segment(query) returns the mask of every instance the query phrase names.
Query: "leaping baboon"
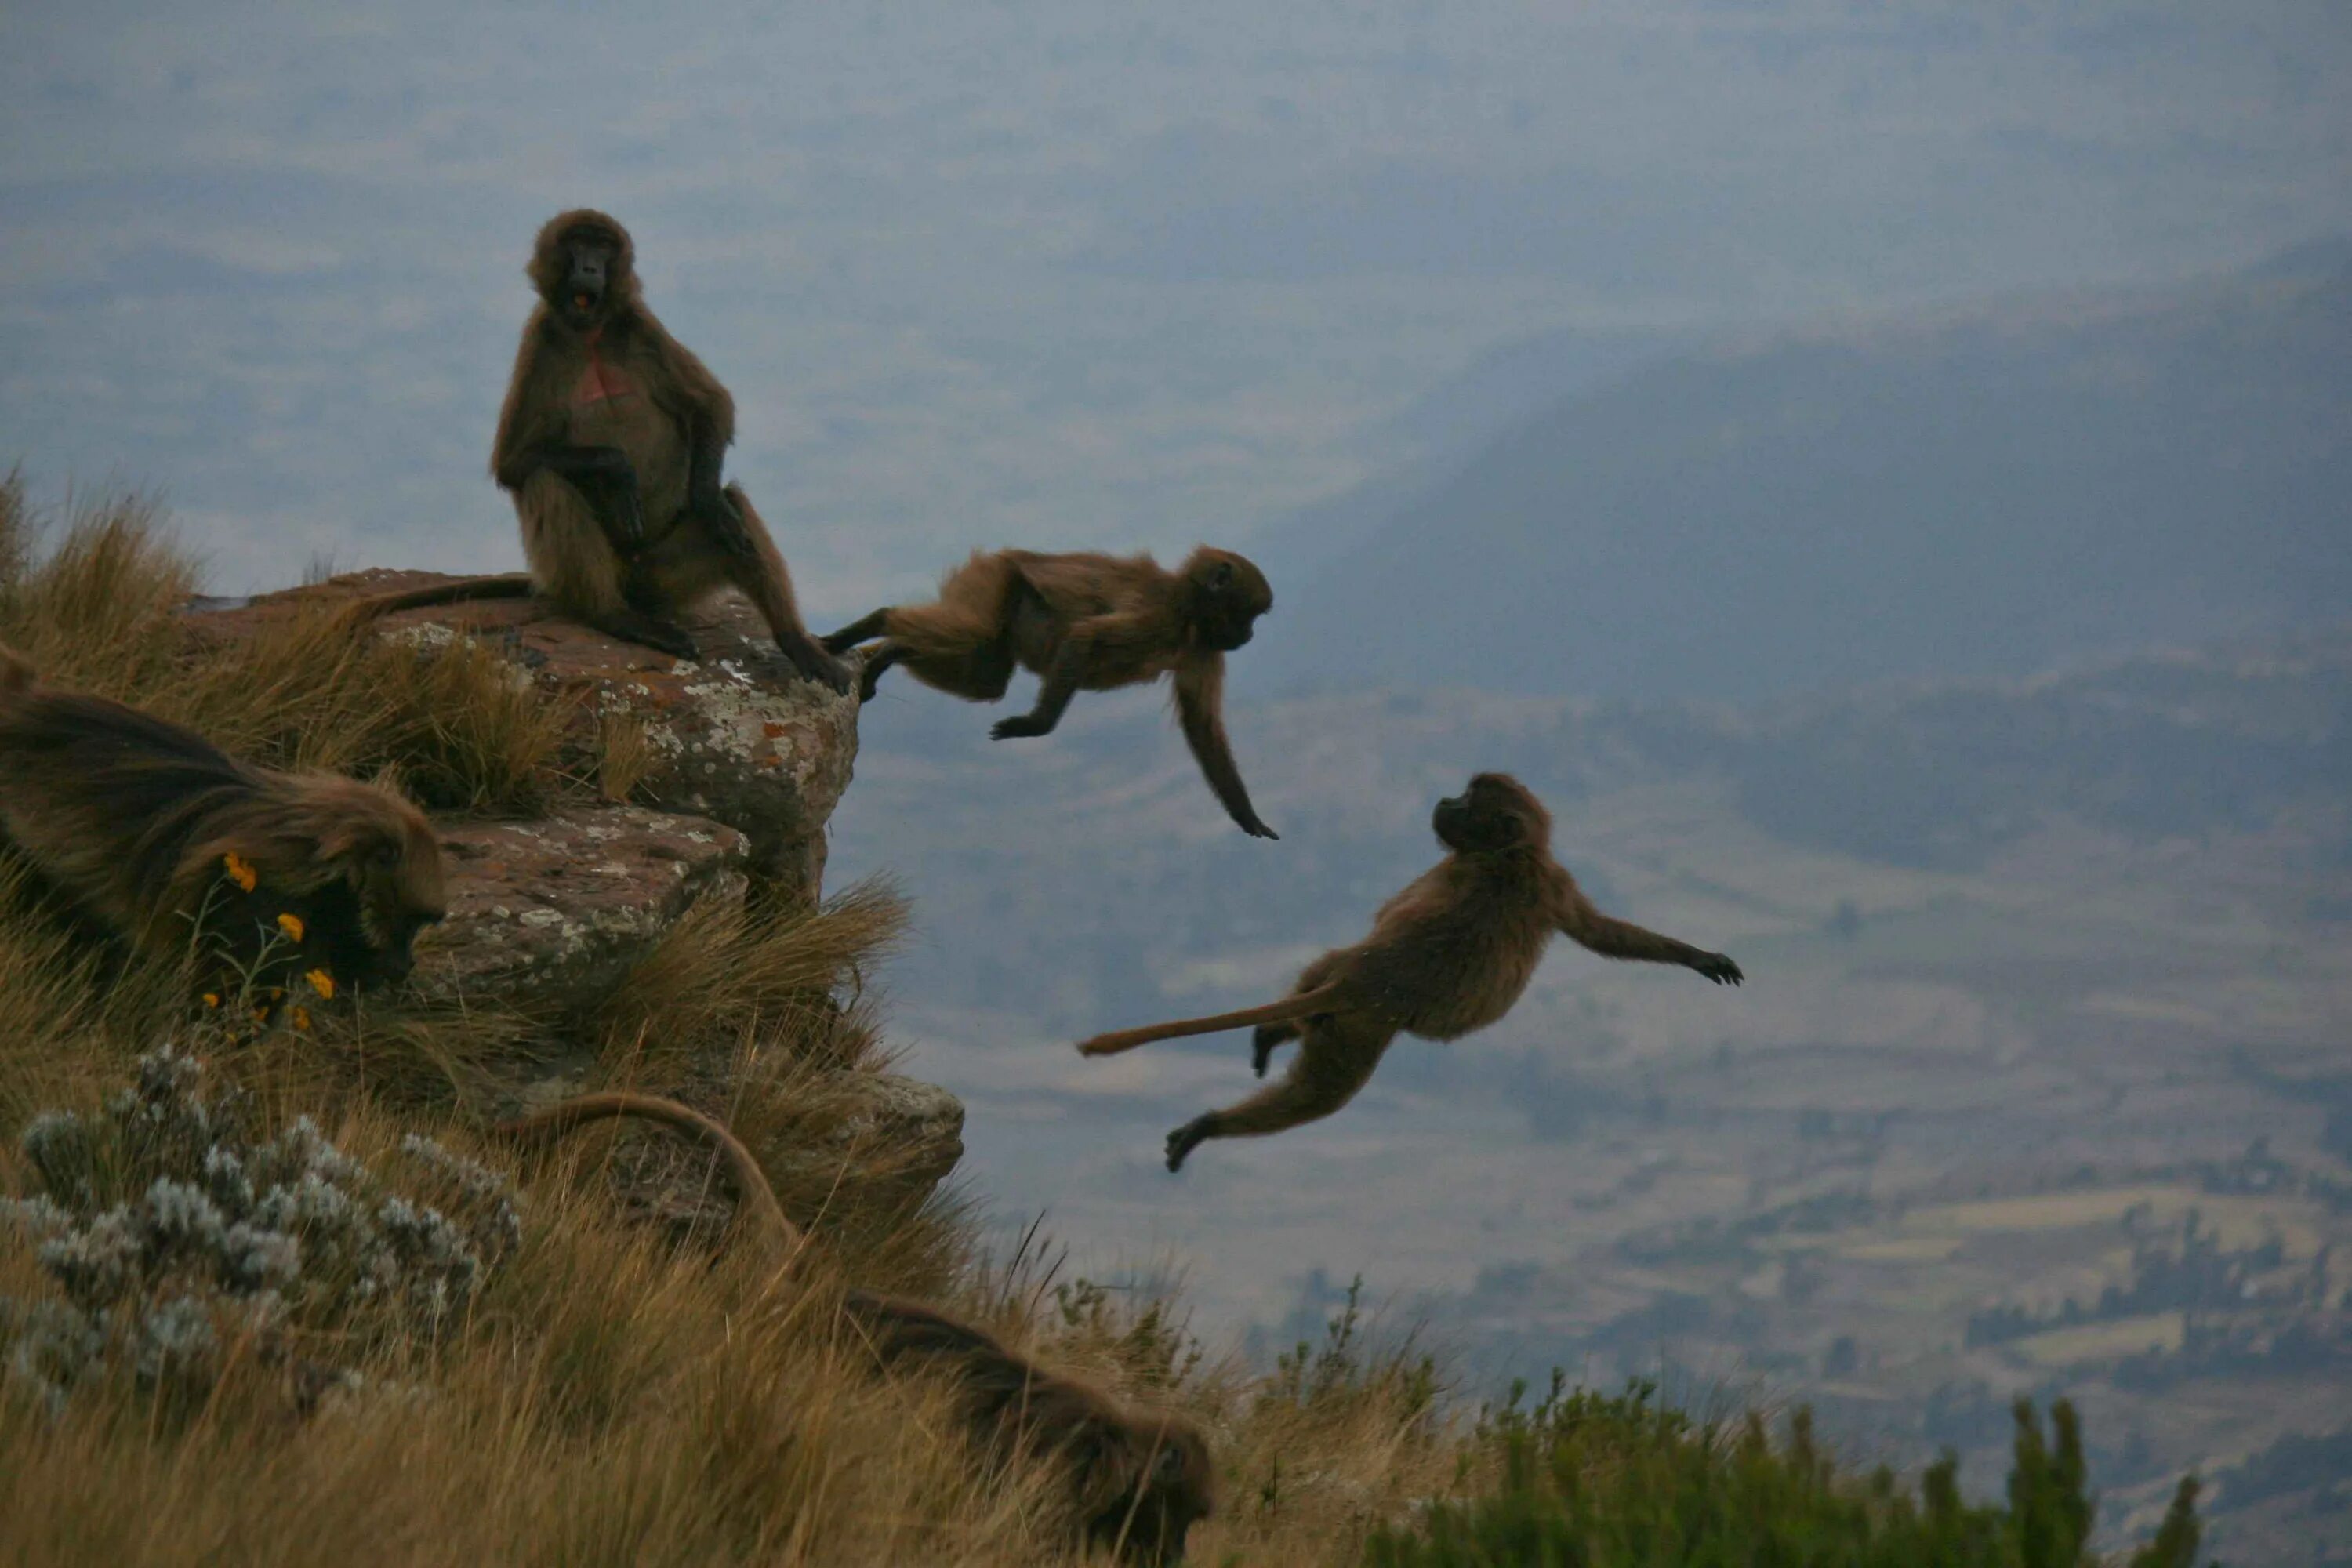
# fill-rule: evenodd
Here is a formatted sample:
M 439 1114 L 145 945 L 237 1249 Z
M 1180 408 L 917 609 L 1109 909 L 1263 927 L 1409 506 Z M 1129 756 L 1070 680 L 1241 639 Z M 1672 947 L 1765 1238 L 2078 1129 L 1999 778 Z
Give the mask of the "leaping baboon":
M 644 303 L 626 230 L 607 214 L 580 208 L 553 217 L 540 230 L 527 273 L 541 300 L 525 326 L 493 443 L 492 477 L 514 498 L 530 571 L 376 596 L 353 607 L 358 619 L 425 605 L 540 593 L 565 614 L 611 636 L 691 659 L 698 650 L 676 616 L 729 585 L 743 591 L 762 615 L 781 651 L 803 677 L 847 690 L 848 670 L 811 637 L 800 618 L 789 574 L 771 533 L 739 487 L 720 483 L 724 451 L 735 436 L 732 397 L 699 359 L 673 338 Z
M 250 965 L 264 945 L 243 900 L 217 898 L 224 889 L 276 895 L 302 912 L 294 941 L 337 983 L 363 986 L 396 984 L 411 972 L 415 935 L 446 913 L 439 845 L 421 811 L 390 789 L 329 773 L 284 773 L 236 761 L 194 731 L 106 699 L 43 685 L 22 657 L 0 647 L 0 831 L 63 894 L 152 958 L 175 962 L 201 939 L 236 966 Z
M 1558 931 L 1603 957 L 1681 964 L 1718 984 L 1740 984 L 1744 973 L 1732 960 L 1606 915 L 1596 909 L 1549 850 L 1551 817 L 1529 790 L 1510 775 L 1485 772 L 1434 808 L 1432 826 L 1449 855 L 1382 906 L 1363 942 L 1327 952 L 1305 967 L 1287 999 L 1258 1007 L 1094 1037 L 1077 1047 L 1086 1056 L 1109 1055 L 1153 1041 L 1255 1025 L 1252 1066 L 1262 1078 L 1276 1047 L 1297 1038 L 1301 1047 L 1285 1079 L 1225 1110 L 1205 1112 L 1168 1135 L 1167 1168 L 1178 1171 L 1192 1149 L 1208 1138 L 1269 1134 L 1329 1115 L 1346 1104 L 1366 1083 L 1399 1032 L 1445 1042 L 1499 1021 L 1524 992 L 1551 936 Z
M 1223 655 L 1249 642 L 1255 619 L 1272 607 L 1273 593 L 1261 571 L 1241 555 L 1202 546 L 1172 574 L 1146 555 L 1120 558 L 1100 553 L 1045 554 L 1016 550 L 976 553 L 945 578 L 933 605 L 880 608 L 824 639 L 833 654 L 882 637 L 866 657 L 860 691 L 870 700 L 881 673 L 899 663 L 926 685 L 979 702 L 1002 698 L 1017 667 L 1043 678 L 1031 712 L 999 721 L 991 731 L 997 740 L 1051 733 L 1076 693 L 1148 683 L 1171 672 L 1179 723 L 1213 791 L 1236 823 L 1254 837 L 1278 837 L 1257 816 L 1233 758 L 1223 721 Z
M 1066 1469 L 1076 1531 L 1089 1545 L 1113 1548 L 1135 1563 L 1169 1563 L 1181 1557 L 1187 1531 L 1214 1505 L 1215 1474 L 1206 1440 L 1195 1424 L 1177 1414 L 1129 1404 L 1087 1382 L 1048 1370 L 985 1332 L 941 1310 L 908 1300 L 852 1288 L 844 1298 L 845 1315 L 879 1363 L 891 1367 L 929 1367 L 953 1382 L 975 1436 L 999 1455 L 1013 1450 Z M 755 1241 L 785 1265 L 805 1247 L 804 1235 L 788 1219 L 756 1157 L 716 1120 L 672 1100 L 626 1090 L 584 1094 L 498 1125 L 496 1133 L 527 1142 L 548 1142 L 593 1121 L 636 1116 L 706 1140 L 727 1164 L 743 1206 L 752 1212 Z

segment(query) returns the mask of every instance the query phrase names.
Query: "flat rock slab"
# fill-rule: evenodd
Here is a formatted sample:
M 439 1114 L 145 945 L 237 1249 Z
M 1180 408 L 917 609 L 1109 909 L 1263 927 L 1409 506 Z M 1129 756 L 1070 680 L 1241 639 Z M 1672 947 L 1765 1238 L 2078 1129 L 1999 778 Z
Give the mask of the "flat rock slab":
M 692 907 L 706 897 L 740 898 L 746 884 L 746 837 L 718 822 L 632 806 L 575 809 L 529 821 L 440 825 L 449 898 L 448 918 L 419 937 L 411 989 L 421 1000 L 562 1004 L 615 983 Z
M 749 870 L 792 899 L 812 903 L 819 897 L 824 848 L 824 826 L 850 780 L 857 742 L 857 698 L 802 679 L 781 656 L 755 610 L 730 595 L 687 622 L 702 657 L 687 661 L 614 638 L 561 616 L 541 600 L 522 599 L 431 607 L 384 617 L 381 633 L 430 646 L 467 636 L 514 662 L 541 691 L 573 707 L 565 763 L 593 777 L 609 720 L 633 720 L 643 729 L 650 765 L 629 795 L 631 802 L 714 819 L 747 837 Z M 443 574 L 376 569 L 203 613 L 207 632 L 229 637 L 303 605 L 328 603 L 457 581 Z

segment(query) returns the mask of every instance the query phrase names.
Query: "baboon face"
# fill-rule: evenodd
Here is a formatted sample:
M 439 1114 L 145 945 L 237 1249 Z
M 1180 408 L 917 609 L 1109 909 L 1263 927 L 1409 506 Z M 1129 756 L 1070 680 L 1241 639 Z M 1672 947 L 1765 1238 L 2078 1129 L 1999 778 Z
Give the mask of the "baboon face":
M 1439 802 L 1433 814 L 1433 828 L 1443 843 L 1458 852 L 1474 853 L 1543 845 L 1549 837 L 1549 814 L 1525 786 L 1510 775 L 1492 773 L 1475 775 L 1462 794 Z
M 603 323 L 627 296 L 631 282 L 631 245 L 625 231 L 612 218 L 583 208 L 551 220 L 541 232 L 529 274 L 550 310 L 574 331 L 587 331 Z
M 1137 1482 L 1088 1521 L 1088 1535 L 1098 1547 L 1123 1543 L 1122 1554 L 1129 1562 L 1171 1565 L 1183 1559 L 1190 1527 L 1213 1510 L 1215 1473 L 1206 1439 L 1189 1425 L 1171 1418 L 1145 1439 L 1148 1460 Z
M 1186 577 L 1191 589 L 1190 616 L 1200 644 L 1214 650 L 1228 651 L 1244 647 L 1253 637 L 1255 620 L 1271 608 L 1273 597 L 1269 583 L 1255 564 L 1238 554 L 1202 547 L 1187 562 Z
M 342 889 L 352 901 L 352 923 L 360 939 L 335 956 L 338 973 L 360 984 L 394 985 L 405 979 L 414 968 L 413 944 L 419 931 L 445 918 L 447 910 L 438 844 L 422 817 L 393 825 L 394 830 L 371 835 L 345 858 Z

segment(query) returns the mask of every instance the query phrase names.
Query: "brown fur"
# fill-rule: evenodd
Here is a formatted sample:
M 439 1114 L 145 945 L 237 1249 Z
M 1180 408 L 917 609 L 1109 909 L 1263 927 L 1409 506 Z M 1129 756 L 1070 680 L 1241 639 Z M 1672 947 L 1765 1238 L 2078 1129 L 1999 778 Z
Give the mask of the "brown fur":
M 901 663 L 921 682 L 971 700 L 993 701 L 1003 695 L 1017 667 L 1043 678 L 1033 711 L 998 723 L 992 732 L 999 739 L 1050 733 L 1076 692 L 1114 689 L 1171 676 L 1180 725 L 1213 792 L 1236 823 L 1255 837 L 1278 837 L 1258 818 L 1233 759 L 1222 716 L 1224 655 L 1249 640 L 1255 619 L 1271 608 L 1273 595 L 1262 573 L 1243 556 L 1202 546 L 1172 574 L 1146 555 L 1122 558 L 1097 553 L 1045 554 L 1013 550 L 978 553 L 946 577 L 933 605 L 881 608 L 824 639 L 835 654 L 880 637 L 867 656 L 861 691 L 869 700 L 881 673 Z
M 1171 1172 L 1205 1138 L 1271 1134 L 1330 1114 L 1344 1106 L 1369 1079 L 1392 1039 L 1402 1032 L 1444 1042 L 1499 1021 L 1524 992 L 1551 936 L 1559 931 L 1602 956 L 1685 965 L 1719 984 L 1745 978 L 1734 961 L 1602 914 L 1549 852 L 1550 816 L 1530 791 L 1508 774 L 1480 773 L 1461 795 L 1439 803 L 1432 823 L 1449 855 L 1382 906 L 1366 940 L 1319 956 L 1301 973 L 1290 997 L 1261 1007 L 1095 1037 L 1078 1047 L 1086 1056 L 1108 1055 L 1157 1040 L 1255 1024 L 1254 1065 L 1261 1077 L 1276 1046 L 1297 1038 L 1301 1049 L 1284 1080 L 1228 1109 L 1207 1112 L 1170 1134 L 1166 1152 Z
M 350 614 L 358 621 L 423 605 L 539 593 L 567 615 L 612 636 L 690 658 L 696 645 L 676 618 L 725 588 L 740 589 L 759 608 L 782 652 L 802 676 L 847 690 L 848 669 L 812 639 L 800 617 L 790 574 L 770 531 L 739 487 L 719 485 L 724 449 L 734 440 L 732 396 L 696 355 L 676 341 L 644 303 L 628 233 L 610 216 L 583 208 L 561 214 L 541 228 L 526 273 L 541 300 L 524 328 L 493 443 L 492 477 L 514 498 L 530 573 L 479 578 L 362 601 Z M 600 294 L 573 292 L 574 264 L 588 252 L 604 259 Z
M 908 1300 L 852 1289 L 844 1308 L 880 1362 L 892 1366 L 928 1365 L 954 1378 L 978 1436 L 1069 1467 L 1073 1505 L 1088 1542 L 1117 1547 L 1136 1563 L 1168 1563 L 1180 1558 L 1189 1525 L 1212 1510 L 1215 1477 L 1205 1438 L 1192 1424 L 1175 1414 L 1131 1406 L 1087 1383 L 1047 1371 L 985 1332 L 941 1311 Z M 674 1100 L 631 1091 L 586 1094 L 498 1125 L 497 1134 L 534 1143 L 558 1139 L 590 1122 L 635 1115 L 707 1139 L 728 1163 L 744 1206 L 760 1216 L 758 1226 L 781 1263 L 789 1264 L 805 1244 L 803 1235 L 786 1216 L 756 1158 L 719 1121 Z
M 0 648 L 0 830 L 60 890 L 147 953 L 169 959 L 185 953 L 232 854 L 252 868 L 261 889 L 300 910 L 310 929 L 305 941 L 337 980 L 363 984 L 397 982 L 408 973 L 414 934 L 446 913 L 441 858 L 431 826 L 415 805 L 388 789 L 332 774 L 279 773 L 239 763 L 192 731 L 102 698 L 49 688 L 15 653 Z
M 975 1432 L 999 1450 L 1012 1449 L 1069 1467 L 1079 1528 L 1088 1546 L 1116 1549 L 1129 1563 L 1165 1563 L 1181 1560 L 1191 1526 L 1214 1510 L 1217 1477 L 1207 1438 L 1196 1425 L 1178 1413 L 1131 1406 L 1089 1383 L 1045 1370 L 985 1331 L 920 1303 L 853 1289 L 844 1307 L 885 1364 L 930 1366 L 951 1376 Z

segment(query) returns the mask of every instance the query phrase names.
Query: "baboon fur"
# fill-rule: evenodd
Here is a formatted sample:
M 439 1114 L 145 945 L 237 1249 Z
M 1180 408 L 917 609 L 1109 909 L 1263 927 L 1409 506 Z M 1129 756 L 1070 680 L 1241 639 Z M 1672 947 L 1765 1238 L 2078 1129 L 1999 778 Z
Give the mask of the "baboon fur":
M 1249 642 L 1255 622 L 1274 603 L 1270 586 L 1258 567 L 1239 554 L 1202 546 L 1172 574 L 1147 555 L 1120 558 L 1095 552 L 1048 554 L 1015 550 L 978 552 L 945 578 L 934 604 L 881 608 L 824 639 L 835 654 L 881 638 L 866 655 L 861 693 L 869 700 L 883 671 L 900 664 L 923 683 L 973 701 L 1002 699 L 1017 667 L 1042 677 L 1033 711 L 997 722 L 992 733 L 998 739 L 1043 735 L 1052 731 L 1075 694 L 1145 684 L 1171 674 L 1179 724 L 1213 792 L 1234 821 L 1254 837 L 1277 837 L 1256 815 L 1232 755 L 1222 712 L 1225 654 Z
M 1173 1172 L 1205 1138 L 1265 1135 L 1330 1115 L 1355 1097 L 1400 1032 L 1440 1041 L 1455 1039 L 1500 1020 L 1522 994 L 1553 934 L 1561 933 L 1603 957 L 1681 964 L 1718 984 L 1738 984 L 1745 977 L 1734 961 L 1600 912 L 1550 853 L 1550 816 L 1527 786 L 1507 774 L 1482 772 L 1461 795 L 1438 803 L 1432 826 L 1449 855 L 1381 907 L 1365 941 L 1319 956 L 1300 973 L 1289 998 L 1260 1007 L 1098 1036 L 1079 1045 L 1086 1056 L 1108 1055 L 1157 1040 L 1255 1025 L 1252 1064 L 1262 1078 L 1276 1047 L 1295 1039 L 1301 1047 L 1285 1079 L 1229 1108 L 1207 1112 L 1168 1135 L 1167 1163 Z
M 1012 1448 L 1066 1468 L 1077 1531 L 1090 1545 L 1114 1548 L 1133 1563 L 1167 1563 L 1181 1558 L 1187 1531 L 1214 1506 L 1215 1473 L 1206 1438 L 1193 1423 L 1175 1413 L 1136 1406 L 1084 1380 L 1049 1371 L 984 1331 L 937 1309 L 902 1298 L 853 1289 L 844 1298 L 845 1319 L 884 1367 L 929 1369 L 952 1382 L 976 1437 L 1000 1455 Z M 636 1116 L 707 1141 L 725 1162 L 770 1254 L 787 1264 L 805 1247 L 805 1237 L 788 1218 L 755 1156 L 719 1122 L 673 1100 L 619 1090 L 581 1096 L 498 1125 L 498 1135 L 543 1144 L 593 1121 Z
M 238 762 L 194 731 L 110 700 L 46 686 L 19 655 L 0 648 L 0 831 L 58 889 L 144 952 L 169 962 L 188 954 L 232 854 L 250 867 L 259 888 L 301 911 L 308 929 L 303 940 L 339 983 L 395 984 L 410 972 L 415 934 L 446 915 L 442 859 L 431 826 L 415 805 L 388 788 L 334 774 L 280 773 Z M 232 953 L 252 956 L 232 940 Z

